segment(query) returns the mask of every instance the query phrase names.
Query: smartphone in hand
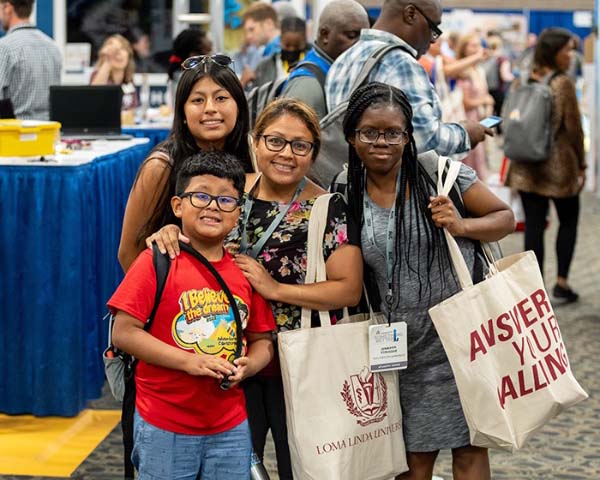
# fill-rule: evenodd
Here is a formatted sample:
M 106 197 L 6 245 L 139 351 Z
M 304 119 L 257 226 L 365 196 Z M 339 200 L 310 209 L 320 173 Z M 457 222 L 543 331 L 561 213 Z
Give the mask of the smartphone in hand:
M 492 128 L 496 127 L 501 124 L 503 120 L 501 117 L 495 116 L 488 116 L 480 121 L 480 124 L 487 128 Z

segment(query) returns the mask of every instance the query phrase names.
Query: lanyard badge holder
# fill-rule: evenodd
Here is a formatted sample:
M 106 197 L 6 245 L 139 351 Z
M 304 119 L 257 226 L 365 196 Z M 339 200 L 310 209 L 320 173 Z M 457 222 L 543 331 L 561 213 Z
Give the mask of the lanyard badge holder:
M 391 310 L 393 303 L 393 285 L 395 261 L 396 217 L 396 203 L 389 212 L 386 237 L 386 250 L 385 254 L 387 290 L 384 300 L 388 308 L 387 324 L 379 325 L 370 325 L 369 330 L 369 367 L 372 372 L 395 370 L 407 368 L 408 361 L 407 346 L 407 322 L 391 322 Z M 375 240 L 374 224 L 372 208 L 365 191 L 363 198 L 363 209 L 365 220 L 365 226 L 368 239 L 372 246 L 378 250 Z M 398 173 L 396 184 L 396 199 L 398 195 L 400 176 Z

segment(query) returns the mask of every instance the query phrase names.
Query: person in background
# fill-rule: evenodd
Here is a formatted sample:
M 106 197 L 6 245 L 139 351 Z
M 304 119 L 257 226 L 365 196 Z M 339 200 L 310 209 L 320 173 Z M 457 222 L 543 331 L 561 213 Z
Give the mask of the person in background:
M 585 62 L 584 57 L 581 51 L 581 38 L 577 35 L 573 35 L 574 43 L 574 48 L 572 52 L 571 61 L 569 69 L 567 73 L 576 84 L 578 79 L 583 76 L 583 66 Z
M 151 52 L 151 43 L 148 34 L 136 27 L 134 27 L 128 32 L 127 37 L 130 42 L 134 52 L 134 59 L 136 67 L 136 72 L 143 73 L 158 73 L 162 72 L 161 67 L 153 60 Z
M 527 36 L 526 44 L 524 49 L 515 61 L 513 66 L 515 75 L 519 76 L 522 74 L 528 74 L 531 70 L 533 66 L 533 59 L 537 42 L 539 37 L 534 33 L 529 33 Z
M 463 101 L 466 118 L 474 122 L 478 122 L 493 112 L 494 101 L 488 91 L 485 73 L 479 62 L 463 70 L 458 79 L 457 84 L 463 92 Z M 457 62 L 468 57 L 479 56 L 483 49 L 480 36 L 476 31 L 461 37 L 457 46 L 456 53 Z M 475 170 L 479 178 L 484 181 L 488 175 L 487 161 L 484 143 L 481 142 L 461 161 Z
M 491 478 L 487 449 L 472 446 L 453 373 L 443 347 L 428 313 L 429 309 L 458 292 L 460 288 L 451 263 L 443 227 L 455 236 L 465 260 L 473 273 L 476 241 L 496 241 L 514 231 L 514 217 L 510 208 L 493 194 L 468 166 L 461 164 L 457 182 L 469 218 L 462 218 L 450 198 L 435 193 L 427 173 L 419 164 L 411 119 L 412 111 L 408 96 L 395 87 L 375 82 L 359 87 L 351 97 L 343 124 L 344 134 L 350 145 L 348 160 L 348 201 L 353 217 L 361 229 L 361 247 L 365 264 L 365 282 L 372 308 L 385 314 L 389 322 L 407 322 L 408 368 L 399 371 L 403 429 L 409 471 L 399 476 L 395 480 L 431 480 L 435 461 L 440 449 L 451 449 L 453 478 L 464 480 L 487 480 Z
M 10 99 L 13 105 L 16 118 L 28 120 L 49 120 L 49 86 L 60 84 L 62 63 L 61 53 L 56 43 L 32 24 L 29 20 L 35 0 L 0 0 L 0 22 L 6 35 L 0 39 L 0 99 Z
M 541 33 L 533 56 L 533 66 L 529 81 L 543 81 L 549 77 L 553 101 L 552 118 L 553 140 L 548 160 L 536 163 L 510 163 L 505 184 L 519 191 L 525 215 L 525 229 L 524 248 L 535 252 L 542 275 L 544 271 L 544 233 L 550 200 L 554 205 L 558 216 L 559 226 L 556 242 L 556 249 L 558 265 L 556 283 L 553 289 L 553 296 L 560 301 L 570 303 L 578 300 L 578 294 L 569 286 L 568 277 L 576 242 L 580 203 L 579 195 L 585 183 L 586 165 L 581 117 L 573 81 L 566 73 L 570 65 L 572 52 L 575 45 L 571 32 L 561 28 L 548 28 Z
M 135 72 L 135 68 L 134 55 L 132 47 L 128 40 L 120 34 L 114 34 L 107 38 L 104 42 L 100 50 L 98 60 L 90 80 L 91 85 L 120 85 L 123 91 L 122 110 L 132 110 L 136 108 L 139 103 L 135 86 L 133 82 L 133 76 Z
M 299 99 L 313 108 L 321 120 L 327 113 L 324 86 L 316 77 L 314 72 L 304 65 L 311 64 L 322 72 L 324 80 L 333 61 L 342 53 L 358 41 L 361 29 L 370 28 L 367 13 L 363 6 L 354 0 L 333 0 L 326 4 L 319 17 L 319 23 L 317 35 L 314 46 L 306 55 L 303 61 L 293 70 L 283 88 L 280 96 Z
M 260 1 L 252 4 L 246 9 L 243 15 L 243 25 L 245 40 L 245 47 L 244 51 L 237 55 L 240 65 L 241 72 L 237 72 L 244 87 L 254 81 L 255 77 L 254 71 L 264 55 L 269 57 L 280 50 L 280 35 L 278 15 L 275 9 L 269 4 Z
M 287 17 L 282 20 L 281 25 L 281 50 L 262 60 L 256 67 L 254 85 L 259 86 L 271 81 L 275 82 L 280 79 L 287 77 L 291 69 L 299 62 L 303 60 L 309 47 L 306 36 L 306 24 L 304 20 L 298 17 Z
M 425 71 L 417 61 L 442 34 L 439 26 L 442 16 L 442 9 L 438 0 L 385 0 L 379 17 L 372 29 L 362 29 L 359 41 L 336 59 L 327 76 L 326 87 L 326 97 L 329 112 L 349 98 L 351 89 L 365 61 L 378 49 L 387 45 L 397 45 L 401 48 L 390 51 L 380 60 L 376 69 L 370 74 L 369 81 L 377 81 L 404 89 L 410 100 L 414 113 L 413 119 L 415 130 L 415 136 L 419 152 L 434 150 L 441 155 L 447 155 L 467 152 L 483 140 L 486 134 L 492 136 L 493 132 L 476 122 L 466 120 L 461 124 L 441 122 L 442 114 L 440 100 Z
M 485 72 L 489 93 L 494 100 L 494 107 L 493 114 L 497 116 L 501 116 L 502 107 L 507 90 L 510 84 L 514 79 L 510 60 L 503 52 L 503 45 L 502 38 L 498 35 L 488 35 L 488 46 L 490 57 L 481 63 Z
M 151 250 L 144 251 L 134 263 L 108 303 L 115 316 L 113 343 L 139 360 L 135 374 L 136 396 L 132 460 L 139 473 L 139 479 L 165 479 L 202 478 L 214 480 L 250 480 L 251 442 L 243 391 L 239 386 L 240 381 L 259 372 L 274 356 L 272 337 L 275 326 L 270 306 L 252 287 L 223 245 L 223 241 L 237 222 L 240 212 L 239 206 L 245 183 L 244 172 L 238 159 L 222 151 L 209 151 L 193 156 L 179 172 L 171 204 L 174 215 L 181 219 L 183 231 L 190 240 L 192 248 L 204 256 L 225 281 L 240 309 L 248 313 L 242 316 L 242 331 L 237 330 L 232 308 L 216 278 L 193 256 L 186 252 L 171 261 L 168 277 L 151 330 L 145 332 L 144 325 L 151 313 L 156 294 L 155 277 Z M 241 357 L 235 358 L 231 346 L 236 344 L 239 335 L 248 340 Z M 232 383 L 227 390 L 220 389 L 220 382 L 226 378 Z
M 204 30 L 197 28 L 189 28 L 180 32 L 174 39 L 167 72 L 168 80 L 171 84 L 171 98 L 175 99 L 175 95 L 177 88 L 177 84 L 182 72 L 181 64 L 188 58 L 193 56 L 210 55 L 212 52 L 212 42 L 207 36 Z
M 243 89 L 236 75 L 230 67 L 231 59 L 224 55 L 192 57 L 182 64 L 184 71 L 179 81 L 175 102 L 173 125 L 168 139 L 156 147 L 140 167 L 130 193 L 124 215 L 118 258 L 123 270 L 127 271 L 135 259 L 146 246 L 145 239 L 167 224 L 180 224 L 173 214 L 170 204 L 171 197 L 175 194 L 175 180 L 178 173 L 192 155 L 204 150 L 222 150 L 235 156 L 242 164 L 246 172 L 253 172 L 248 141 L 249 123 L 248 107 Z

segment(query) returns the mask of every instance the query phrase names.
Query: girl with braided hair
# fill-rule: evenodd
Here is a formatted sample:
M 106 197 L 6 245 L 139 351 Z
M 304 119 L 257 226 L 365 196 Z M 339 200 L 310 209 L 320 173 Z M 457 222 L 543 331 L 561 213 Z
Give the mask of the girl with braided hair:
M 428 313 L 429 309 L 460 290 L 451 265 L 442 228 L 446 228 L 457 240 L 469 267 L 473 269 L 476 241 L 495 241 L 514 231 L 514 218 L 510 208 L 489 191 L 469 167 L 462 165 L 457 181 L 469 218 L 461 218 L 451 200 L 444 196 L 436 196 L 433 183 L 417 158 L 412 122 L 412 109 L 404 93 L 396 88 L 375 81 L 356 90 L 350 99 L 344 122 L 344 134 L 349 143 L 348 195 L 350 207 L 361 229 L 361 241 L 366 270 L 365 277 L 374 309 L 383 311 L 391 322 L 407 322 L 408 367 L 400 372 L 400 394 L 403 413 L 403 426 L 409 469 L 399 479 L 431 479 L 435 460 L 440 449 L 452 449 L 454 478 L 483 480 L 491 478 L 487 450 L 470 445 L 469 432 L 462 410 L 452 370 Z

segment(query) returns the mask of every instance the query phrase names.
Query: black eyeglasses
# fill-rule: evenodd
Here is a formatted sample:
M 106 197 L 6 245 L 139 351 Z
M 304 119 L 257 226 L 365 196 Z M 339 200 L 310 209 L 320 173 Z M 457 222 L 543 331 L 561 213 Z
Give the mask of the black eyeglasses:
M 271 151 L 280 152 L 289 144 L 293 153 L 300 156 L 306 156 L 312 151 L 314 144 L 310 142 L 302 140 L 294 140 L 290 141 L 275 135 L 260 135 L 260 137 L 264 138 L 266 148 Z
M 413 7 L 424 17 L 428 24 L 431 34 L 431 36 L 434 41 L 438 39 L 443 33 L 441 29 L 423 12 L 423 10 L 416 5 L 412 4 Z
M 364 143 L 371 144 L 375 143 L 379 140 L 380 136 L 383 136 L 385 141 L 388 145 L 397 145 L 406 142 L 408 139 L 408 132 L 396 129 L 390 129 L 383 131 L 371 128 L 367 128 L 365 129 L 356 129 L 355 131 L 358 135 L 359 140 Z
M 216 196 L 203 192 L 197 191 L 199 192 L 187 192 L 177 195 L 181 198 L 189 197 L 192 205 L 197 208 L 207 208 L 212 202 L 214 200 L 221 211 L 229 213 L 234 211 L 239 206 L 240 202 L 238 198 L 230 196 L 221 196 L 223 195 Z
M 229 56 L 222 54 L 214 54 L 210 55 L 202 55 L 194 56 L 190 57 L 183 61 L 181 65 L 182 69 L 187 70 L 193 69 L 198 67 L 201 65 L 207 65 L 207 62 L 211 62 L 223 67 L 227 67 L 232 68 L 233 60 Z

